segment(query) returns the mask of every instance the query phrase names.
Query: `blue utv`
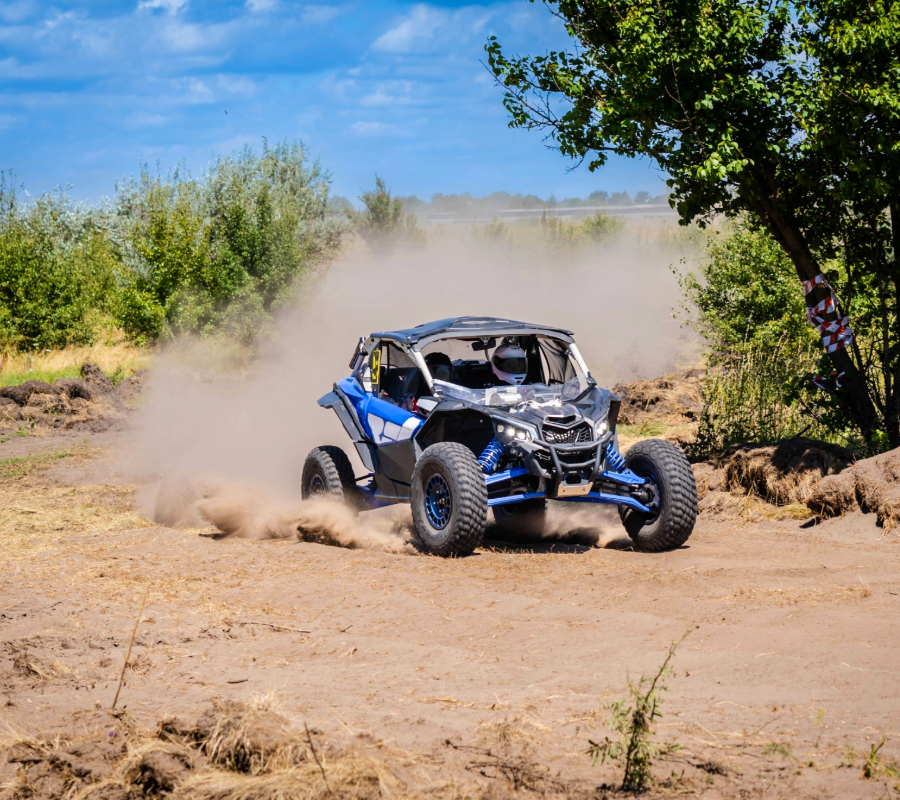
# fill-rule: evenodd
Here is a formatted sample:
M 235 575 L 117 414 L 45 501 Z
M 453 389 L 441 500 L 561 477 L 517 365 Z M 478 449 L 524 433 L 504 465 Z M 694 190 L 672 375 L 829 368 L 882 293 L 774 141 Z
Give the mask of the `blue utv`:
M 697 514 L 697 489 L 690 465 L 678 446 L 663 440 L 646 440 L 633 445 L 624 457 L 619 453 L 616 427 L 620 398 L 596 384 L 568 330 L 495 318 L 462 317 L 437 321 L 409 329 L 375 333 L 359 341 L 350 363 L 351 375 L 335 384 L 318 405 L 335 410 L 369 475 L 357 479 L 348 457 L 339 447 L 325 446 L 314 449 L 305 462 L 302 478 L 302 497 L 329 496 L 360 510 L 410 502 L 416 531 L 428 551 L 443 556 L 467 555 L 481 545 L 491 508 L 496 523 L 511 531 L 539 535 L 543 528 L 547 500 L 617 505 L 625 528 L 638 550 L 661 551 L 681 547 L 691 535 Z

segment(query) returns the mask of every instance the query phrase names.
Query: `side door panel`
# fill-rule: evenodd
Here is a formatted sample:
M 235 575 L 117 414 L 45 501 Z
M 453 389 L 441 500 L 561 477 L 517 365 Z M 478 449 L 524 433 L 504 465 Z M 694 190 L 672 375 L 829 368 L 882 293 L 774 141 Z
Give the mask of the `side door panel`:
M 373 471 L 380 471 L 392 481 L 409 484 L 416 459 L 413 438 L 424 422 L 420 417 L 366 391 L 353 377 L 344 379 L 337 384 L 337 389 L 346 396 L 355 414 L 356 421 L 366 436 L 375 446 L 378 463 Z

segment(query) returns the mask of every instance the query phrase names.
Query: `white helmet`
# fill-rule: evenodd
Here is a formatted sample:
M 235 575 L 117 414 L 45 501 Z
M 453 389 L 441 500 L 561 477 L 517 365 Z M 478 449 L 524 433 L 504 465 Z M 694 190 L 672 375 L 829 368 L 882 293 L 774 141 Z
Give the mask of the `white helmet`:
M 521 347 L 510 345 L 502 345 L 495 350 L 491 360 L 492 370 L 499 380 L 511 385 L 522 385 L 527 377 L 527 357 L 525 352 Z

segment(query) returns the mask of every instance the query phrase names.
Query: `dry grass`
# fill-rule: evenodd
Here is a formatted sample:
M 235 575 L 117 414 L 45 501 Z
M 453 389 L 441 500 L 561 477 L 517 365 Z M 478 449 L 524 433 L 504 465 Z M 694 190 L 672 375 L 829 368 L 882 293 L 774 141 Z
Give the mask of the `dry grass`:
M 825 602 L 855 601 L 868 598 L 871 594 L 870 588 L 865 584 L 846 586 L 832 584 L 824 587 L 784 587 L 739 589 L 735 592 L 719 599 L 729 602 L 738 601 L 771 605 L 780 605 L 817 604 Z
M 17 384 L 34 379 L 50 382 L 62 377 L 78 377 L 82 364 L 89 362 L 98 365 L 106 375 L 128 377 L 136 371 L 150 367 L 151 355 L 149 350 L 123 341 L 107 340 L 91 346 L 71 347 L 34 353 L 20 353 L 12 352 L 0 353 L 0 387 Z
M 726 488 L 753 492 L 770 503 L 781 506 L 803 503 L 811 494 L 823 477 L 839 472 L 851 465 L 856 460 L 851 452 L 836 445 L 800 438 L 786 440 L 775 445 L 740 444 L 730 447 L 718 461 L 724 467 Z
M 49 550 L 58 548 L 63 540 L 71 553 L 96 548 L 82 539 L 87 534 L 122 532 L 153 525 L 133 511 L 132 502 L 133 487 L 100 485 L 67 485 L 54 481 L 47 474 L 52 467 L 63 465 L 74 468 L 86 465 L 94 454 L 85 447 L 0 461 L 0 537 L 5 545 L 0 550 L 0 569 L 28 570 L 30 579 L 36 581 L 50 574 L 58 574 L 59 565 L 41 556 Z
M 232 771 L 251 774 L 268 773 L 292 769 L 309 761 L 311 754 L 307 744 L 299 739 L 287 719 L 277 711 L 274 694 L 270 693 L 265 695 L 254 695 L 248 700 L 242 702 L 215 700 L 212 708 L 198 721 L 198 728 L 203 731 L 200 741 L 202 749 L 213 764 Z
M 283 800 L 331 798 L 382 798 L 398 796 L 402 783 L 384 761 L 356 751 L 332 751 L 324 744 L 314 745 L 311 736 L 295 729 L 276 711 L 272 694 L 252 697 L 244 702 L 218 701 L 191 727 L 165 720 L 156 734 L 135 728 L 130 729 L 128 750 L 99 778 L 95 765 L 83 779 L 72 773 L 57 754 L 71 751 L 74 743 L 61 740 L 45 741 L 10 730 L 0 741 L 0 750 L 20 765 L 18 771 L 0 789 L 0 800 L 22 800 L 27 797 L 59 796 L 69 800 L 125 796 L 167 796 L 195 800 Z

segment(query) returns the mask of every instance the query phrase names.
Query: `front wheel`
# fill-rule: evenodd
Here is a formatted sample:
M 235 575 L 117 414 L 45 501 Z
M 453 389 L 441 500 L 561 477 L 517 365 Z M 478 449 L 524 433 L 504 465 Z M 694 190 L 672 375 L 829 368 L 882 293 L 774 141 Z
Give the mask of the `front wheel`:
M 417 534 L 427 549 L 434 554 L 444 556 L 461 556 L 470 554 L 481 544 L 487 520 L 487 492 L 483 471 L 473 453 L 460 443 L 444 442 L 427 447 L 417 463 L 412 476 L 411 497 L 412 514 Z
M 693 530 L 697 514 L 697 491 L 694 476 L 689 463 L 680 449 L 672 443 L 662 440 L 646 440 L 633 445 L 625 456 L 625 466 L 640 477 L 648 479 L 649 496 L 652 497 L 650 515 L 625 506 L 619 506 L 620 515 L 627 532 L 638 550 L 655 552 L 676 549 L 687 541 Z
M 358 509 L 358 490 L 351 463 L 343 450 L 334 446 L 315 447 L 308 455 L 303 468 L 301 483 L 301 496 L 303 500 L 315 497 L 328 498 L 345 503 L 353 509 Z

